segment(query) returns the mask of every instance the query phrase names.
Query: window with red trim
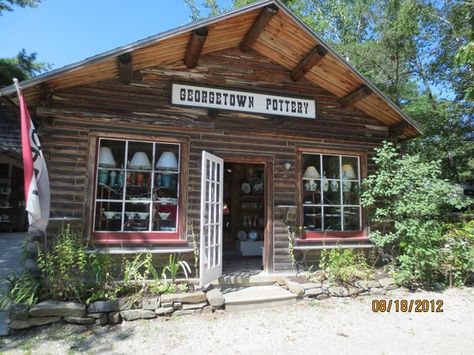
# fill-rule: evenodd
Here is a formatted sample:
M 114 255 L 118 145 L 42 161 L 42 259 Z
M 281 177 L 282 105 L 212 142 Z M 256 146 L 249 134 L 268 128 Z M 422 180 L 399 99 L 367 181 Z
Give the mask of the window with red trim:
M 331 234 L 328 232 L 360 232 L 361 226 L 360 181 L 360 160 L 359 156 L 323 154 L 303 153 L 301 177 L 302 183 L 302 200 L 303 204 L 302 215 L 304 231 L 306 236 L 317 236 Z
M 155 142 L 131 140 L 99 138 L 98 153 L 96 167 L 93 232 L 96 237 L 115 236 L 120 235 L 121 239 L 139 235 L 147 236 L 151 234 L 155 236 L 160 235 L 172 239 L 178 236 L 180 176 L 180 145 L 176 143 Z

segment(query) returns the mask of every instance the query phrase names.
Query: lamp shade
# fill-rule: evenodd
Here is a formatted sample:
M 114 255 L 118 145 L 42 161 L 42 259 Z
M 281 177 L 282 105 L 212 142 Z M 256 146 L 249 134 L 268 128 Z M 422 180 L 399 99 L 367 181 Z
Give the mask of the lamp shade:
M 151 169 L 151 164 L 146 153 L 142 152 L 136 152 L 133 157 L 130 163 L 130 167 L 133 169 L 140 169 L 147 170 Z
M 357 176 L 352 165 L 350 164 L 343 164 L 342 166 L 342 170 L 345 174 L 345 177 L 349 179 L 356 179 L 357 177 Z
M 113 168 L 116 166 L 116 162 L 113 156 L 111 149 L 108 147 L 101 147 L 99 153 L 99 166 L 102 167 L 106 167 Z
M 319 179 L 320 177 L 320 175 L 316 168 L 313 166 L 309 166 L 306 170 L 303 176 L 303 178 L 310 179 Z
M 172 152 L 170 151 L 166 151 L 161 154 L 161 155 L 157 163 L 156 164 L 156 168 L 159 169 L 177 169 L 178 167 L 178 163 L 176 155 Z

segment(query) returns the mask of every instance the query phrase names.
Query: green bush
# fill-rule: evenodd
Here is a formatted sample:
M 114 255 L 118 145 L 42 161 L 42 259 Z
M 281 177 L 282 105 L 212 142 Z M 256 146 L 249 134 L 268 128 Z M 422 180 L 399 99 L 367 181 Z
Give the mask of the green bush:
M 87 260 L 86 250 L 79 235 L 75 234 L 71 229 L 70 224 L 62 228 L 54 241 L 50 250 L 44 251 L 40 251 L 38 257 L 38 266 L 41 273 L 41 277 L 43 296 L 57 300 L 72 300 L 83 301 L 85 292 L 84 279 L 84 275 L 86 270 Z
M 445 243 L 441 253 L 442 265 L 442 269 L 448 279 L 449 285 L 463 286 L 469 278 L 473 276 L 474 270 L 474 220 L 471 221 L 454 225 L 449 225 L 447 231 L 443 237 L 444 243 Z
M 363 252 L 358 253 L 354 253 L 346 249 L 325 249 L 321 251 L 321 257 L 319 265 L 321 269 L 328 273 L 329 279 L 331 282 L 338 283 L 353 283 L 360 279 L 370 279 L 373 275 L 373 270 L 367 263 L 366 259 Z
M 443 236 L 445 225 L 453 209 L 466 207 L 469 203 L 462 195 L 461 189 L 440 178 L 441 174 L 439 162 L 425 163 L 417 156 L 406 155 L 402 156 L 398 153 L 392 143 L 386 143 L 378 150 L 374 160 L 377 169 L 375 174 L 368 177 L 364 182 L 365 190 L 362 195 L 362 203 L 365 207 L 369 207 L 371 227 L 371 238 L 375 244 L 393 257 L 396 263 L 396 280 L 402 284 L 427 283 L 438 282 L 442 277 L 442 264 L 441 249 L 444 244 Z

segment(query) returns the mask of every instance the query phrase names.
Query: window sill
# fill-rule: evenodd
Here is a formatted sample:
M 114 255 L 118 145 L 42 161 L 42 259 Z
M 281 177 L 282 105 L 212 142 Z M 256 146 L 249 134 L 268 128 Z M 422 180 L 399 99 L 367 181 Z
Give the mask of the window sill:
M 127 232 L 123 233 L 111 232 L 92 232 L 91 241 L 93 244 L 118 245 L 151 245 L 149 244 L 158 245 L 187 245 L 188 241 L 185 239 L 180 239 L 178 233 L 159 233 Z
M 343 231 L 339 232 L 335 231 L 321 232 L 305 232 L 304 238 L 297 238 L 300 243 L 328 242 L 336 242 L 341 241 L 339 242 L 352 241 L 368 241 L 369 239 L 367 235 L 362 231 L 355 231 L 345 232 Z

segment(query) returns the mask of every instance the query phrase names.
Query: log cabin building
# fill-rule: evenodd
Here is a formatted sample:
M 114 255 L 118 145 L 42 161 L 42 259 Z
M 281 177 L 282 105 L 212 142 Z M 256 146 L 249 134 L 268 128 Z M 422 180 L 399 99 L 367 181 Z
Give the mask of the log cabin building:
M 421 135 L 415 123 L 380 91 L 279 2 L 266 0 L 127 45 L 20 83 L 31 112 L 39 124 L 39 134 L 49 169 L 51 188 L 51 234 L 58 219 L 69 220 L 95 246 L 115 250 L 192 253 L 194 238 L 200 245 L 202 276 L 208 281 L 219 275 L 228 262 L 243 263 L 253 256 L 261 260 L 263 270 L 273 273 L 291 269 L 287 223 L 299 226 L 295 250 L 319 249 L 335 243 L 352 247 L 368 246 L 369 231 L 359 196 L 360 183 L 372 169 L 371 156 L 383 140 L 405 140 Z M 0 93 L 15 102 L 17 96 L 13 87 L 7 87 Z

